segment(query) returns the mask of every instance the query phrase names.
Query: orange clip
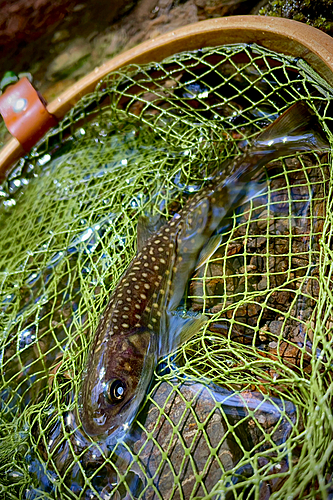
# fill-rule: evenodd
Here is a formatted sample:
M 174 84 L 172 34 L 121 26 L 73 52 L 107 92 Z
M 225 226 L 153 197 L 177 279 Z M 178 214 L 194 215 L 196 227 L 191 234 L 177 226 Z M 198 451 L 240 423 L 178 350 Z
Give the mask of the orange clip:
M 20 143 L 25 151 L 29 151 L 44 135 L 49 129 L 57 124 L 56 118 L 48 112 L 44 103 L 35 89 L 26 77 L 24 77 L 14 84 L 9 86 L 0 97 L 0 112 L 9 131 Z

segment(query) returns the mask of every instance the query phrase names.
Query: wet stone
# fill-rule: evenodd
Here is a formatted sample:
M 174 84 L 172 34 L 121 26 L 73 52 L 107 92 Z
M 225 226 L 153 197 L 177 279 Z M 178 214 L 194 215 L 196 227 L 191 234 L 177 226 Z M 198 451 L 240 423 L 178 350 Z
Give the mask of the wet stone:
M 265 275 L 260 282 L 258 284 L 258 290 L 263 290 L 267 289 L 267 278 Z
M 276 335 L 280 335 L 283 325 L 283 321 L 272 321 L 269 326 L 270 332 Z
M 153 434 L 153 441 L 146 442 L 146 433 L 144 432 L 135 440 L 133 451 L 137 453 L 143 446 L 143 452 L 140 453 L 140 463 L 148 472 L 148 477 L 153 477 L 154 486 L 147 489 L 145 497 L 151 499 L 159 498 L 157 490 L 163 499 L 176 498 L 190 498 L 201 485 L 195 480 L 195 475 L 204 473 L 204 485 L 209 492 L 225 472 L 235 467 L 246 451 L 250 451 L 256 444 L 267 451 L 272 445 L 271 441 L 276 442 L 286 440 L 293 427 L 285 415 L 295 422 L 295 408 L 291 403 L 283 402 L 277 398 L 273 398 L 274 404 L 270 400 L 264 401 L 260 393 L 251 392 L 236 394 L 212 384 L 209 391 L 203 384 L 190 380 L 177 385 L 177 392 L 166 381 L 158 386 L 153 394 L 153 402 L 147 405 L 145 428 Z M 171 426 L 168 420 L 178 421 L 178 416 L 173 418 L 173 412 L 178 413 L 176 407 L 180 400 L 191 402 L 191 408 L 186 408 L 180 423 L 176 429 Z M 167 410 L 168 419 L 163 413 L 156 426 L 156 405 Z M 161 453 L 167 452 L 172 468 L 165 460 L 160 470 Z M 180 484 L 172 496 L 174 489 L 174 473 L 179 476 Z M 212 448 L 216 449 L 221 465 L 210 452 Z M 198 428 L 198 422 L 204 422 L 205 433 Z M 231 428 L 235 431 L 240 441 L 235 441 Z M 261 428 L 270 436 L 266 441 Z M 249 411 L 254 412 L 255 417 L 250 417 Z

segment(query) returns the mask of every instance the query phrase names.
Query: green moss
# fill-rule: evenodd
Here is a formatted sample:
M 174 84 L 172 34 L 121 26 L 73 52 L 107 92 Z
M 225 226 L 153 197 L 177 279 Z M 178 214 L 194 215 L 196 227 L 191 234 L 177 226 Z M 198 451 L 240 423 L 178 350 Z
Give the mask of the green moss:
M 269 0 L 267 4 L 260 10 L 259 14 L 263 15 L 287 18 L 306 23 L 315 27 L 329 34 L 333 34 L 333 0 L 304 0 L 300 1 L 296 0 Z

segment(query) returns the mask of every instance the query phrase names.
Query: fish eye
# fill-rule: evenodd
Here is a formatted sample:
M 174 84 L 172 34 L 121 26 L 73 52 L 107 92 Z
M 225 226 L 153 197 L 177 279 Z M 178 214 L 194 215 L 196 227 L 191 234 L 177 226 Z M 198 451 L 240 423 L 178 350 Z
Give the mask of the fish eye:
M 117 379 L 113 379 L 108 382 L 104 392 L 106 398 L 109 403 L 114 404 L 120 403 L 125 397 L 125 391 L 126 387 L 125 383 L 121 380 Z

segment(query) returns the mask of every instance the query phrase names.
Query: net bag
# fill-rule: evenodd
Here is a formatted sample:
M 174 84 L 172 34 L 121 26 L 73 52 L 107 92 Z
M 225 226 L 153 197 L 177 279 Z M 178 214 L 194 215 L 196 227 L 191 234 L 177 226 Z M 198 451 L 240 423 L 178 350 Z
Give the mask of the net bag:
M 221 244 L 212 257 L 191 277 L 182 305 L 189 312 L 204 312 L 210 320 L 192 339 L 158 363 L 148 392 L 126 439 L 112 447 L 85 434 L 78 415 L 79 395 L 89 346 L 101 314 L 117 282 L 135 254 L 138 216 L 162 214 L 169 220 L 224 160 L 243 153 L 257 134 L 296 101 L 303 100 L 313 110 L 328 140 L 332 142 L 332 89 L 304 60 L 278 54 L 256 45 L 235 44 L 176 54 L 157 64 L 133 65 L 104 77 L 94 92 L 84 97 L 48 135 L 17 166 L 0 188 L 0 329 L 1 335 L 0 494 L 3 499 L 244 499 L 328 499 L 333 495 L 332 338 L 331 234 L 332 228 L 331 157 L 326 153 L 311 152 L 282 157 L 266 166 L 263 191 L 234 211 L 225 221 Z

